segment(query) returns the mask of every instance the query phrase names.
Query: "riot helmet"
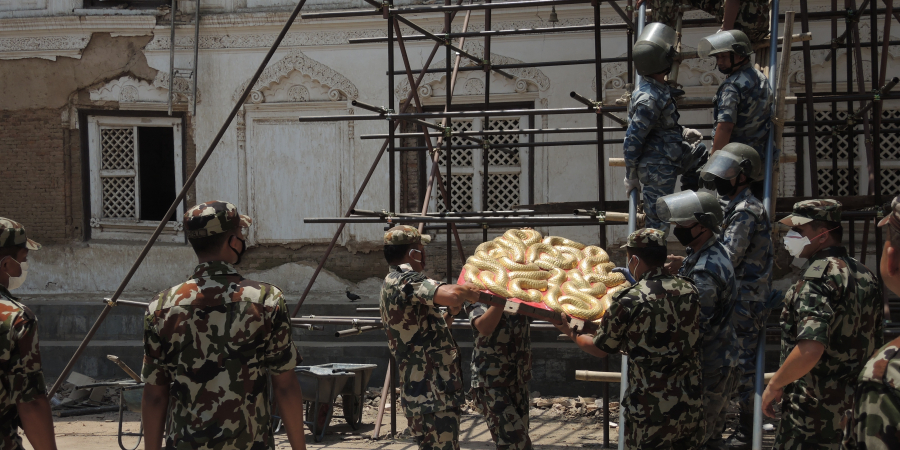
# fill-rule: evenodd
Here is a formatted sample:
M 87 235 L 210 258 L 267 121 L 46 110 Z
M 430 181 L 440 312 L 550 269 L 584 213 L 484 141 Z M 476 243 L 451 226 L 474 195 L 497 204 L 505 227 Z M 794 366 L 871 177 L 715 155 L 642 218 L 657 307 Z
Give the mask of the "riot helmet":
M 676 33 L 674 29 L 662 23 L 652 23 L 645 26 L 638 40 L 633 46 L 633 60 L 636 71 L 642 76 L 647 76 L 665 71 L 671 67 L 674 61 L 676 37 Z
M 716 177 L 725 180 L 732 180 L 736 178 L 742 173 L 751 181 L 760 181 L 763 177 L 763 168 L 760 157 L 757 151 L 748 145 L 740 143 L 729 143 L 711 156 L 708 162 L 701 171 L 701 178 L 706 181 L 714 181 Z
M 725 52 L 730 52 L 735 53 L 741 56 L 749 57 L 753 52 L 751 42 L 745 33 L 739 30 L 728 30 L 711 35 L 701 39 L 698 45 L 698 53 L 700 57 L 704 58 Z
M 662 221 L 684 225 L 693 222 L 697 222 L 716 233 L 720 232 L 720 226 L 724 218 L 722 207 L 715 196 L 707 192 L 682 191 L 677 193 L 662 197 L 657 200 L 657 214 Z

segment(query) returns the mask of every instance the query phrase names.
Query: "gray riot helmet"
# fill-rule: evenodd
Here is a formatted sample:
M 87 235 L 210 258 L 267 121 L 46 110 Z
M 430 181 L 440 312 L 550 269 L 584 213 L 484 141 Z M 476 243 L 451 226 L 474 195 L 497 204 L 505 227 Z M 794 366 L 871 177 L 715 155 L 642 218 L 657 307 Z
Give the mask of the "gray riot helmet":
M 760 156 L 756 150 L 746 144 L 736 143 L 729 143 L 711 156 L 708 162 L 701 171 L 700 177 L 706 181 L 713 181 L 717 177 L 726 180 L 732 180 L 738 177 L 742 172 L 749 180 L 756 181 L 762 180 L 763 176 L 763 169 Z
M 633 60 L 636 71 L 642 76 L 646 76 L 663 72 L 672 66 L 675 53 L 676 33 L 674 29 L 662 23 L 652 23 L 645 26 L 638 40 L 633 46 Z
M 744 32 L 737 30 L 729 30 L 714 34 L 701 39 L 698 45 L 698 53 L 701 58 L 706 58 L 720 53 L 731 52 L 741 56 L 750 56 L 752 53 L 752 45 L 748 37 Z
M 682 191 L 677 193 L 662 197 L 657 200 L 657 213 L 661 221 L 679 224 L 697 222 L 716 233 L 720 232 L 720 225 L 724 219 L 722 208 L 717 198 L 713 195 L 707 192 Z

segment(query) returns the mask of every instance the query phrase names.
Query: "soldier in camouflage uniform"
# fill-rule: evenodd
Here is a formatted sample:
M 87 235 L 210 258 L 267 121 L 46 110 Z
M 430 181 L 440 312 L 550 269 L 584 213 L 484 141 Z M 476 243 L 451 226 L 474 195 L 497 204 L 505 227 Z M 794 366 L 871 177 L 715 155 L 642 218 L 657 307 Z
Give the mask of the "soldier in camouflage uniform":
M 652 10 L 652 21 L 664 23 L 674 28 L 679 14 L 678 9 L 681 5 L 688 5 L 713 15 L 723 24 L 721 30 L 726 31 L 734 29 L 741 30 L 748 35 L 753 42 L 759 42 L 765 40 L 769 34 L 769 0 L 650 0 L 649 6 Z M 644 0 L 637 0 L 636 8 L 640 7 Z
M 166 449 L 274 449 L 269 392 L 270 378 L 292 449 L 305 449 L 302 415 L 302 395 L 293 369 L 302 360 L 291 336 L 291 325 L 282 291 L 273 285 L 245 279 L 234 268 L 247 248 L 242 233 L 253 222 L 228 202 L 212 201 L 196 205 L 184 214 L 184 229 L 200 263 L 187 281 L 158 294 L 149 306 L 144 325 L 144 361 L 142 376 L 145 383 L 142 411 L 147 449 L 160 449 L 167 409 L 171 401 L 172 425 L 166 438 Z
M 664 80 L 673 63 L 675 36 L 674 29 L 659 23 L 653 23 L 646 26 L 633 50 L 635 67 L 642 79 L 632 94 L 628 110 L 628 125 L 623 144 L 626 169 L 625 185 L 627 194 L 643 185 L 642 192 L 647 227 L 667 231 L 668 223 L 659 219 L 656 209 L 657 198 L 674 193 L 677 175 L 683 174 L 683 189 L 697 189 L 697 170 L 705 163 L 706 149 L 704 144 L 689 145 L 683 141 L 686 134 L 700 134 L 694 130 L 685 129 L 678 123 L 679 117 L 673 91 Z
M 740 352 L 734 393 L 740 406 L 738 425 L 735 431 L 726 442 L 727 447 L 749 449 L 752 437 L 754 384 L 759 333 L 763 330 L 768 312 L 765 305 L 771 290 L 771 276 L 773 268 L 773 246 L 771 238 L 771 223 L 762 202 L 750 192 L 750 182 L 763 179 L 761 159 L 753 148 L 743 144 L 731 143 L 713 155 L 701 175 L 703 179 L 714 184 L 719 195 L 720 204 L 725 203 L 723 231 L 719 239 L 728 251 L 738 282 L 738 298 L 732 318 L 737 336 Z
M 421 273 L 426 263 L 425 245 L 431 241 L 431 236 L 420 234 L 416 228 L 404 224 L 389 229 L 384 236 L 384 252 L 386 261 L 390 264 L 390 271 L 386 277 L 380 295 L 380 309 L 390 349 L 397 363 L 401 387 L 401 402 L 411 430 L 421 449 L 457 450 L 461 407 L 464 395 L 459 349 L 438 306 L 447 306 L 454 316 L 465 302 L 475 302 L 479 298 L 477 289 L 469 285 L 451 285 L 430 279 Z
M 751 62 L 752 46 L 747 35 L 740 31 L 733 30 L 708 36 L 699 42 L 698 52 L 702 58 L 715 57 L 718 70 L 728 76 L 720 85 L 714 98 L 713 119 L 713 153 L 733 142 L 749 145 L 757 151 L 762 162 L 766 164 L 766 147 L 769 134 L 774 96 L 768 80 Z
M 502 306 L 488 306 L 482 303 L 475 303 L 469 310 L 469 318 L 474 331 L 475 339 L 471 366 L 472 378 L 472 396 L 485 418 L 498 450 L 530 450 L 532 445 L 529 435 L 529 420 L 530 398 L 528 384 L 531 378 L 531 355 L 530 317 L 516 314 L 504 314 Z
M 896 338 L 882 348 L 867 363 L 860 374 L 852 408 L 844 422 L 842 448 L 847 450 L 886 449 L 900 448 L 900 338 Z M 884 245 L 880 263 L 880 272 L 885 285 L 896 294 L 900 293 L 900 195 L 893 200 L 891 213 L 879 222 L 878 227 L 884 227 L 888 235 Z
M 660 230 L 644 228 L 630 234 L 625 245 L 628 269 L 639 283 L 616 294 L 601 321 L 597 335 L 593 337 L 585 335 L 575 336 L 569 327 L 564 314 L 558 328 L 589 354 L 599 357 L 621 352 L 628 355 L 628 387 L 623 400 L 625 419 L 625 449 L 650 449 L 657 448 L 690 449 L 698 448 L 704 434 L 700 357 L 701 317 L 699 292 L 690 279 L 668 274 L 663 267 L 666 259 L 665 233 Z
M 724 444 L 721 435 L 725 427 L 725 411 L 735 380 L 735 368 L 738 362 L 739 350 L 732 317 L 738 295 L 738 285 L 729 252 L 723 243 L 718 239 L 723 221 L 723 214 L 718 200 L 711 194 L 704 192 L 683 191 L 660 199 L 658 207 L 663 217 L 676 225 L 673 233 L 682 245 L 686 246 L 687 254 L 679 271 L 680 275 L 692 279 L 700 294 L 702 350 L 703 407 L 706 430 L 704 448 L 720 448 Z
M 811 200 L 795 203 L 792 214 L 780 222 L 792 228 L 785 238 L 785 245 L 793 256 L 808 259 L 803 276 L 785 295 L 785 304 L 781 317 L 782 329 L 781 366 L 770 381 L 762 397 L 762 403 L 765 414 L 774 418 L 773 404 L 781 399 L 782 418 L 776 436 L 775 449 L 824 448 L 838 449 L 841 441 L 841 420 L 856 393 L 856 381 L 866 361 L 882 343 L 883 315 L 880 291 L 876 278 L 864 265 L 849 256 L 842 245 L 841 204 L 833 200 Z
M 27 258 L 29 251 L 39 250 L 42 246 L 27 237 L 25 229 L 22 225 L 12 220 L 0 217 L 0 450 L 24 450 L 22 440 L 18 433 L 18 427 L 23 428 L 34 450 L 56 450 L 54 430 L 42 369 L 37 327 L 37 320 L 31 311 L 9 292 L 24 283 L 27 272 Z

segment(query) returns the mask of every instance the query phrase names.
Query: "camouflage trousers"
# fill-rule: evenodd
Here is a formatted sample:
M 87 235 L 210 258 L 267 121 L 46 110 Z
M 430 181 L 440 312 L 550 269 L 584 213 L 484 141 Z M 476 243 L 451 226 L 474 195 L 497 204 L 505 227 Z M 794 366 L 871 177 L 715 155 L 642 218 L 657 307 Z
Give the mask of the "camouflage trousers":
M 764 328 L 768 312 L 763 302 L 739 300 L 735 305 L 733 316 L 733 321 L 739 345 L 739 361 L 735 375 L 735 387 L 730 398 L 738 400 L 741 414 L 752 414 L 753 399 L 756 370 L 756 359 L 758 348 L 759 331 Z
M 648 414 L 643 410 L 648 403 L 647 398 L 640 398 L 635 402 L 631 402 L 629 397 L 624 403 L 629 406 L 624 409 L 625 417 L 625 425 L 624 436 L 626 449 L 648 449 L 661 450 L 665 449 L 680 450 L 691 450 L 699 448 L 705 434 L 705 423 L 702 419 L 703 411 L 699 399 L 692 400 L 681 399 L 678 403 L 672 402 L 667 405 L 668 409 L 660 408 L 661 414 Z M 664 400 L 655 397 L 649 404 L 658 403 L 661 408 Z
M 459 450 L 460 409 L 458 407 L 454 409 L 427 414 L 408 416 L 409 426 L 420 450 Z
M 678 175 L 682 175 L 682 189 L 696 189 L 699 182 L 699 170 L 707 162 L 708 152 L 704 144 L 693 145 L 683 144 L 683 150 L 680 167 L 672 164 L 655 164 L 651 163 L 639 164 L 638 169 L 638 177 L 642 187 L 642 197 L 645 216 L 645 227 L 658 229 L 668 233 L 669 223 L 660 220 L 657 211 L 657 200 L 661 197 L 674 193 Z
M 744 31 L 752 42 L 758 42 L 763 40 L 768 36 L 769 20 L 769 8 L 767 0 L 741 0 L 734 27 L 739 30 Z M 648 6 L 652 9 L 652 19 L 647 22 L 661 22 L 675 29 L 677 18 L 677 8 L 681 5 L 689 5 L 715 16 L 717 20 L 721 23 L 724 17 L 724 1 L 720 0 L 651 0 Z
M 857 387 L 858 391 L 853 410 L 847 410 L 843 432 L 842 450 L 859 450 L 892 449 L 900 448 L 900 430 L 897 426 L 900 422 L 900 395 L 896 390 L 881 383 L 871 382 L 863 382 Z
M 798 387 L 795 382 L 785 386 L 781 406 L 782 411 L 780 424 L 776 433 L 773 449 L 777 450 L 784 449 L 839 449 L 842 438 L 841 422 L 845 411 L 851 408 L 853 396 L 849 391 L 847 397 L 835 403 L 809 397 L 803 388 Z
M 702 448 L 709 449 L 724 449 L 724 442 L 722 436 L 726 423 L 726 411 L 732 389 L 736 380 L 736 368 L 722 367 L 719 371 L 703 372 L 703 405 L 706 433 Z
M 529 434 L 529 420 L 530 396 L 526 382 L 504 387 L 487 387 L 473 388 L 472 394 L 476 404 L 485 418 L 494 441 L 498 450 L 532 450 L 532 444 Z

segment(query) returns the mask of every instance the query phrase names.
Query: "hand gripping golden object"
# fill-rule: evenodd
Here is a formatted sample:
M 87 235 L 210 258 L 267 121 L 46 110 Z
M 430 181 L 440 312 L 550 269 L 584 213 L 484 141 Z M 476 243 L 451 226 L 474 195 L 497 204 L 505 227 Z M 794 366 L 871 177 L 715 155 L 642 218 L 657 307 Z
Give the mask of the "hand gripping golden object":
M 629 286 L 622 274 L 609 272 L 615 265 L 604 250 L 595 246 L 589 246 L 558 236 L 543 237 L 534 229 L 510 229 L 498 238 L 481 244 L 465 265 L 465 281 L 504 297 L 513 297 L 532 302 L 542 302 L 554 311 L 562 312 L 587 320 L 596 320 L 608 309 L 612 296 Z

